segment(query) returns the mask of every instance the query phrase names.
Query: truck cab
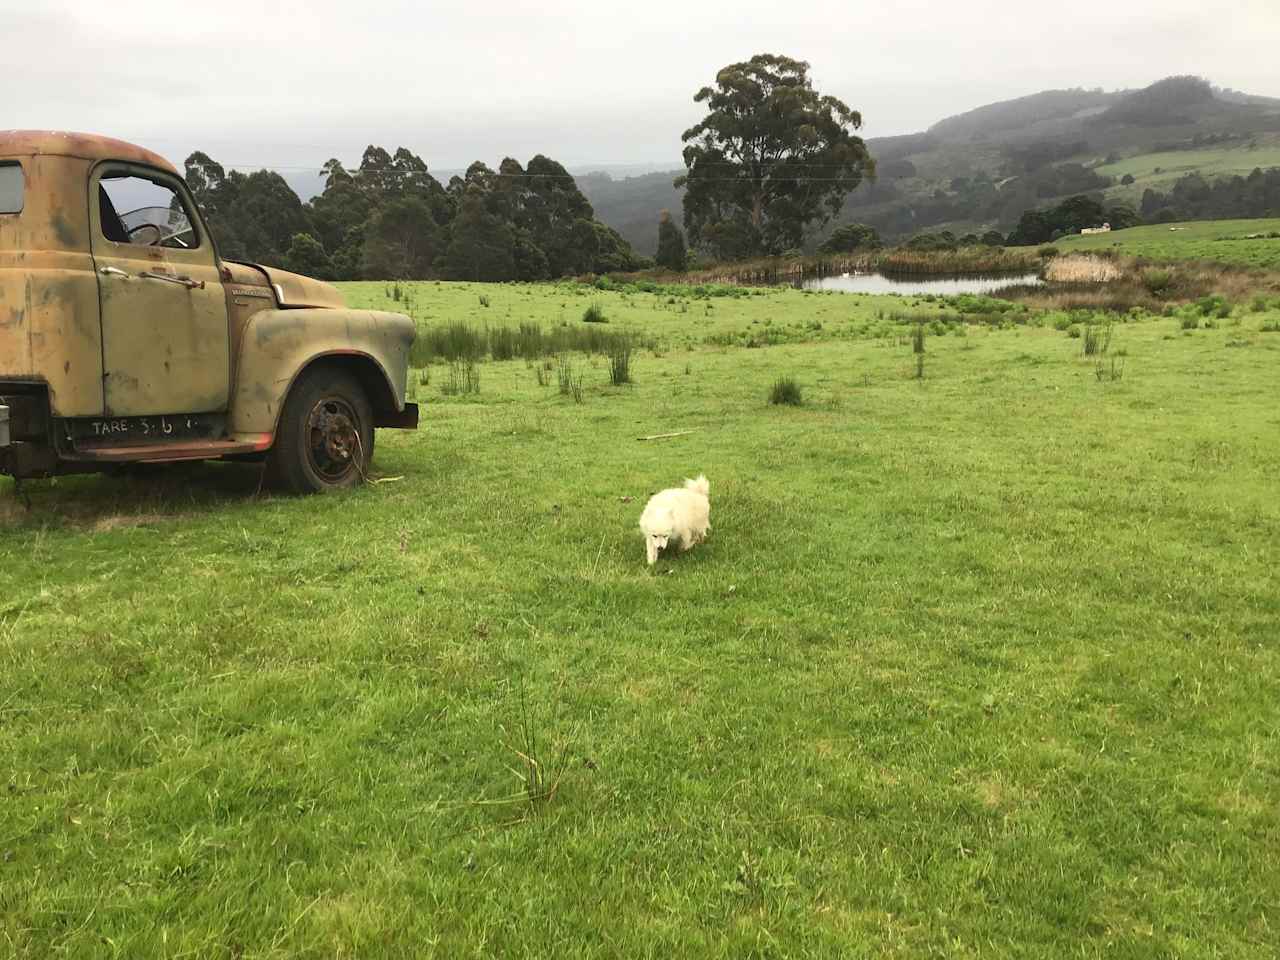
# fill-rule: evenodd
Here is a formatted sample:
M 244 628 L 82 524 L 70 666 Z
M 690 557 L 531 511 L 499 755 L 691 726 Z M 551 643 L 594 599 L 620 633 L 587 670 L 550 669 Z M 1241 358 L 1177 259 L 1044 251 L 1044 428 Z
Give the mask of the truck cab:
M 171 164 L 149 150 L 106 137 L 42 131 L 0 131 L 0 472 L 20 479 L 99 470 L 115 464 L 225 458 L 265 460 L 272 479 L 287 489 L 308 493 L 355 485 L 368 474 L 376 427 L 417 428 L 418 408 L 406 400 L 409 353 L 416 331 L 411 319 L 396 313 L 348 309 L 335 286 L 273 268 L 222 260 L 186 184 Z

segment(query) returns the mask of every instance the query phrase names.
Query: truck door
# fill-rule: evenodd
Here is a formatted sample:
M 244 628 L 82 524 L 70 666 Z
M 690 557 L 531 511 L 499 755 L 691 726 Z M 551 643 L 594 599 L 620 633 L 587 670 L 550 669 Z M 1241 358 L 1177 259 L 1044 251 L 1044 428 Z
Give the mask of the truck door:
M 107 415 L 119 417 L 226 411 L 228 403 L 230 358 L 227 307 L 213 244 L 196 215 L 186 186 L 173 174 L 133 164 L 109 162 L 96 167 L 89 181 L 91 248 L 98 281 L 103 359 L 104 404 Z

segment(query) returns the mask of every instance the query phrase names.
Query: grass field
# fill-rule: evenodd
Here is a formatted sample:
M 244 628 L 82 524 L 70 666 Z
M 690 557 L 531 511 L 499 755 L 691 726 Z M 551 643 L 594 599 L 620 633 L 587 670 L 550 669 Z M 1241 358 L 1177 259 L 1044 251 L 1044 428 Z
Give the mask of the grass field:
M 1199 150 L 1182 150 L 1143 154 L 1127 158 L 1113 164 L 1101 165 L 1095 169 L 1100 175 L 1114 177 L 1117 181 L 1127 174 L 1135 177 L 1135 183 L 1122 189 L 1139 198 L 1142 190 L 1150 188 L 1166 192 L 1177 179 L 1189 173 L 1197 172 L 1210 180 L 1225 176 L 1246 176 L 1255 169 L 1280 166 L 1280 137 L 1264 136 L 1256 139 L 1256 146 L 1213 147 Z
M 1086 250 L 1115 249 L 1126 254 L 1164 260 L 1203 259 L 1255 267 L 1280 268 L 1280 238 L 1244 239 L 1250 235 L 1280 232 L 1280 219 L 1245 219 L 1237 220 L 1198 221 L 1135 227 L 1103 234 L 1065 237 L 1053 244 L 1065 252 Z
M 940 304 L 782 290 L 718 298 L 511 285 L 419 284 L 402 292 L 424 322 L 576 324 L 587 304 L 655 341 L 633 357 L 633 385 L 610 387 L 603 357 L 572 356 L 583 402 L 561 394 L 539 361 L 481 362 L 479 394 L 443 397 L 444 365 L 414 378 L 424 420 L 418 433 L 379 433 L 375 483 L 348 494 L 298 500 L 261 493 L 255 465 L 206 465 L 130 478 L 69 478 L 25 485 L 31 508 L 0 486 L 0 955 L 18 957 L 1116 957 L 1273 958 L 1280 947 L 1280 635 L 1277 369 L 1280 302 L 1188 331 L 1172 316 L 1115 325 L 1107 353 L 1084 359 L 1081 339 L 1048 325 L 949 324 L 926 340 L 922 381 L 899 313 L 943 314 Z M 648 570 L 635 522 L 649 493 L 701 470 L 712 480 L 711 541 Z M 769 385 L 789 374 L 802 386 L 803 407 L 768 406 Z M 554 796 L 529 800 L 523 755 L 538 757 Z M 353 303 L 383 305 L 390 287 L 350 285 Z

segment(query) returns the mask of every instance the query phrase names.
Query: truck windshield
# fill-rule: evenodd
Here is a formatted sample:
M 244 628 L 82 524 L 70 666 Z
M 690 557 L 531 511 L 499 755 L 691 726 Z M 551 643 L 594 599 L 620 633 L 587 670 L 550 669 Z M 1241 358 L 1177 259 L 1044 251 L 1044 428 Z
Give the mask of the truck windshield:
M 23 198 L 24 180 L 22 168 L 16 163 L 0 164 L 0 214 L 8 214 L 21 213 L 23 206 Z

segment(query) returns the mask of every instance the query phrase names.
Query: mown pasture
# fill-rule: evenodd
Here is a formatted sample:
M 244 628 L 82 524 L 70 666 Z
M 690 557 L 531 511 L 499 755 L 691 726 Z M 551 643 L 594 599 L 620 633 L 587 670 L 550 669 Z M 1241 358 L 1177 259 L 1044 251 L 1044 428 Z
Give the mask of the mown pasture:
M 1165 316 L 1038 315 L 973 299 L 956 303 L 786 291 L 610 290 L 573 285 L 350 284 L 353 304 L 410 308 L 425 328 L 577 330 L 593 304 L 607 321 L 590 327 L 632 334 L 631 383 L 614 386 L 602 352 L 471 360 L 478 393 L 450 389 L 464 356 L 420 355 L 413 388 L 424 412 L 418 433 L 380 432 L 373 483 L 344 495 L 295 500 L 260 490 L 258 467 L 232 464 L 25 484 L 29 510 L 6 481 L 0 491 L 0 951 L 16 957 L 903 956 L 1274 957 L 1280 941 L 1280 646 L 1277 364 L 1280 360 L 1280 300 Z M 709 543 L 648 570 L 635 522 L 649 493 L 700 470 L 712 480 L 712 534 Z M 770 386 L 789 375 L 802 389 L 802 406 L 770 406 Z M 561 363 L 579 390 L 560 391 Z

